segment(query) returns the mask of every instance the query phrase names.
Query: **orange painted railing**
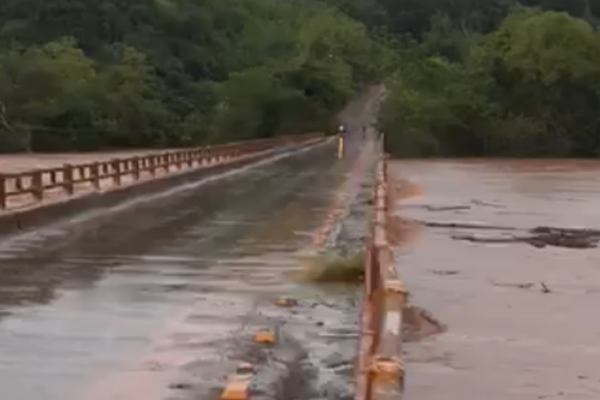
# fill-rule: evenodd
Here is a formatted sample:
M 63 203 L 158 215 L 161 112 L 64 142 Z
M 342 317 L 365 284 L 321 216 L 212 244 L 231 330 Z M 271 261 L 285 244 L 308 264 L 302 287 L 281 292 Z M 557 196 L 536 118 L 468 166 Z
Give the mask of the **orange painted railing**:
M 33 170 L 17 173 L 0 173 L 0 211 L 33 206 L 44 201 L 68 197 L 94 191 L 98 192 L 142 180 L 177 172 L 222 164 L 257 153 L 285 145 L 314 142 L 324 139 L 323 134 L 317 133 L 287 136 L 199 148 L 171 151 L 135 157 L 117 158 L 107 161 L 73 165 L 67 164 L 60 167 Z
M 355 400 L 398 400 L 402 394 L 404 382 L 404 371 L 401 355 L 402 341 L 403 311 L 407 304 L 408 294 L 397 272 L 392 249 L 388 239 L 388 217 L 392 200 L 390 194 L 386 160 L 382 157 L 377 166 L 376 181 L 374 189 L 374 214 L 370 229 L 370 236 L 367 240 L 365 262 L 365 290 L 361 322 L 361 332 L 356 383 Z

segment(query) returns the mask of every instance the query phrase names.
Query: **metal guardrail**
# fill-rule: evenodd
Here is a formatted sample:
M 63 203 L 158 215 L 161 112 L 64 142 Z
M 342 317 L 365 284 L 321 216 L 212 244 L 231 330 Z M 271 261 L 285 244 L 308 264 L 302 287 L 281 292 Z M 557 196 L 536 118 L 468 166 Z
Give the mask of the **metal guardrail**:
M 376 179 L 373 196 L 374 214 L 370 229 L 370 236 L 367 240 L 365 262 L 365 289 L 361 319 L 361 332 L 356 383 L 355 400 L 397 400 L 401 398 L 404 385 L 404 369 L 402 361 L 402 341 L 403 311 L 407 304 L 408 294 L 403 283 L 399 278 L 396 268 L 392 249 L 388 240 L 388 217 L 392 200 L 385 157 L 382 157 L 377 166 Z
M 165 176 L 171 173 L 223 164 L 248 155 L 286 145 L 305 143 L 321 140 L 325 135 L 319 133 L 308 133 L 310 134 L 286 136 L 191 149 L 164 152 L 156 154 L 113 159 L 109 161 L 70 165 L 66 164 L 60 167 L 33 170 L 17 173 L 0 173 L 0 212 L 4 211 L 32 206 L 47 200 L 60 199 L 91 192 L 99 192 L 145 179 L 150 179 L 160 176 Z

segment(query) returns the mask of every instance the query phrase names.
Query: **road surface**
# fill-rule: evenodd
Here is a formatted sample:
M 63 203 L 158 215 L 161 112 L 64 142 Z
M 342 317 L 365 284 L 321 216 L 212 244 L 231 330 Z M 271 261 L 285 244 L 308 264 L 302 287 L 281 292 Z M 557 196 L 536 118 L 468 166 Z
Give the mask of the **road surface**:
M 0 243 L 0 384 L 3 400 L 88 400 L 217 398 L 225 378 L 243 360 L 266 364 L 261 382 L 266 398 L 275 398 L 286 391 L 305 392 L 304 399 L 328 397 L 337 373 L 347 375 L 353 349 L 346 339 L 356 340 L 355 320 L 348 320 L 345 304 L 355 302 L 356 289 L 339 288 L 326 291 L 294 282 L 289 274 L 306 267 L 300 253 L 312 243 L 311 235 L 318 227 L 336 189 L 343 181 L 360 143 L 350 141 L 345 159 L 337 160 L 335 143 L 317 146 L 312 149 L 162 197 L 115 210 L 86 221 L 73 221 Z M 258 356 L 251 337 L 261 329 L 278 330 L 278 343 L 270 356 Z M 272 304 L 280 295 L 291 295 L 302 300 L 299 306 L 291 310 L 277 308 Z M 320 376 L 310 375 L 318 363 L 324 363 Z M 304 383 L 289 380 L 289 376 L 304 379 Z M 320 359 L 310 361 L 315 353 Z
M 472 241 L 473 237 L 489 241 L 524 235 L 530 229 L 540 226 L 566 228 L 600 228 L 600 163 L 568 161 L 499 161 L 396 162 L 389 168 L 397 175 L 417 185 L 416 190 L 398 205 L 397 212 L 405 218 L 429 223 L 429 227 L 411 223 L 407 244 L 398 249 L 398 268 L 417 305 L 424 308 L 447 327 L 445 332 L 423 340 L 405 344 L 407 373 L 407 399 L 448 400 L 524 400 L 545 399 L 594 400 L 600 398 L 600 320 L 595 317 L 600 299 L 600 253 L 598 248 L 566 248 L 522 242 L 486 243 Z M 475 229 L 468 224 L 504 227 L 513 230 Z M 450 223 L 465 224 L 463 228 L 445 228 L 440 225 Z

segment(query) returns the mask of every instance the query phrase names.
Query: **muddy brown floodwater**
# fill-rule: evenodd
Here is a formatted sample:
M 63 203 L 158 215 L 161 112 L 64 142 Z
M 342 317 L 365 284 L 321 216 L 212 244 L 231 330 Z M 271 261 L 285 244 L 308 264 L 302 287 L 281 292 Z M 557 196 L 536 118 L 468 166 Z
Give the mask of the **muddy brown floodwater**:
M 408 197 L 397 203 L 397 213 L 404 218 L 424 222 L 429 226 L 405 225 L 414 229 L 413 237 L 403 246 L 397 248 L 399 271 L 411 293 L 414 304 L 425 309 L 446 326 L 446 331 L 419 341 L 405 344 L 407 371 L 407 398 L 423 400 L 522 400 L 545 399 L 594 400 L 600 399 L 600 319 L 597 314 L 600 303 L 600 251 L 597 247 L 571 248 L 555 245 L 536 247 L 524 242 L 460 240 L 465 234 L 494 239 L 524 234 L 537 227 L 600 229 L 600 162 L 546 161 L 498 161 L 419 161 L 393 162 L 391 169 L 397 176 L 408 180 L 423 190 L 411 190 L 419 196 Z
M 171 149 L 167 150 L 148 150 L 126 151 L 104 152 L 74 153 L 40 153 L 2 154 L 0 157 L 0 173 L 16 173 L 28 171 L 35 169 L 41 169 L 58 167 L 62 166 L 66 163 L 75 164 L 81 164 L 106 161 L 116 158 L 126 158 L 136 156 L 143 156 L 166 151 L 173 151 L 178 149 Z

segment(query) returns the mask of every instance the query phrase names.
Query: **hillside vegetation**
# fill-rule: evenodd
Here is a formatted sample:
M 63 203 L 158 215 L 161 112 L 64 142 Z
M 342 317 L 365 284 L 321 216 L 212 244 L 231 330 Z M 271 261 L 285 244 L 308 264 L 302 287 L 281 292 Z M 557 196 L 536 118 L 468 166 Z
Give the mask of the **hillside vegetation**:
M 595 157 L 600 155 L 600 36 L 596 28 L 600 14 L 600 0 L 412 0 L 49 0 L 3 0 L 0 4 L 0 151 L 55 151 L 142 147 L 185 146 L 330 129 L 340 108 L 367 84 L 385 81 L 390 92 L 378 120 L 389 150 L 399 156 L 564 156 Z
M 600 157 L 600 35 L 597 30 L 600 13 L 600 0 L 524 0 L 520 2 L 503 0 L 328 0 L 369 26 L 387 31 L 397 40 L 395 72 L 388 83 L 390 94 L 380 116 L 380 129 L 385 132 L 388 149 L 398 156 L 489 156 Z
M 363 85 L 381 79 L 386 49 L 369 35 L 364 25 L 322 2 L 286 2 L 267 0 L 3 0 L 0 6 L 0 150 L 9 151 L 93 150 L 103 148 L 182 146 L 295 133 L 330 127 L 333 116 Z

